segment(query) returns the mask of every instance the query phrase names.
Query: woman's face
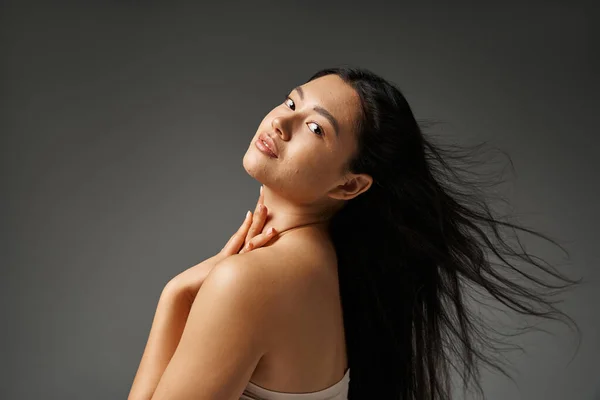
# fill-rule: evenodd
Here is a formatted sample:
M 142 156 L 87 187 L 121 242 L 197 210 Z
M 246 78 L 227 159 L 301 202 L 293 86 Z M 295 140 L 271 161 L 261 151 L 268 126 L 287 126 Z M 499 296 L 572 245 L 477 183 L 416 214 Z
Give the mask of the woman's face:
M 333 189 L 345 182 L 343 166 L 355 151 L 356 143 L 354 128 L 360 106 L 358 94 L 338 76 L 333 74 L 321 77 L 304 84 L 286 94 L 287 98 L 270 111 L 261 122 L 243 159 L 244 168 L 250 175 L 270 189 L 299 204 L 310 204 L 324 198 Z M 276 147 L 277 158 L 271 157 L 260 150 L 256 143 L 262 134 L 270 136 Z

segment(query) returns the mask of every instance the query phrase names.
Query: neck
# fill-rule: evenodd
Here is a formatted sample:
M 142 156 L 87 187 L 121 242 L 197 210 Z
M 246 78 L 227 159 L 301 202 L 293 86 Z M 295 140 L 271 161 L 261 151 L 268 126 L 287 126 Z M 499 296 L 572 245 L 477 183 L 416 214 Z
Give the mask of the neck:
M 263 185 L 263 204 L 267 207 L 268 211 L 267 219 L 263 228 L 263 232 L 272 227 L 276 229 L 278 237 L 291 230 L 306 226 L 313 226 L 318 229 L 322 230 L 326 230 L 329 224 L 330 216 L 324 212 L 322 206 L 309 205 L 305 206 L 291 203 L 288 199 L 282 197 L 267 187 Z

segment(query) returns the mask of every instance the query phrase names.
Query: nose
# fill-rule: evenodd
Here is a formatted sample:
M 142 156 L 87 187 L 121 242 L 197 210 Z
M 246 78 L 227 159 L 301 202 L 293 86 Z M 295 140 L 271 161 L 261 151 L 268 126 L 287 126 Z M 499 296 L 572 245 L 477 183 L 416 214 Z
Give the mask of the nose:
M 283 126 L 285 125 L 285 121 L 282 117 L 278 116 L 278 117 L 273 118 L 271 125 L 276 134 L 280 136 L 283 140 L 288 140 L 287 127 Z

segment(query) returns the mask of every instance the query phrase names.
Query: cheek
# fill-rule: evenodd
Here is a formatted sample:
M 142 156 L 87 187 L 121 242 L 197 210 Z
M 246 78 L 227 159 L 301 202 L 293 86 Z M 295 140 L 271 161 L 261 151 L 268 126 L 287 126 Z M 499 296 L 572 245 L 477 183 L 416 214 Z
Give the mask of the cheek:
M 335 168 L 329 154 L 324 152 L 317 152 L 313 151 L 303 153 L 299 155 L 294 155 L 289 161 L 288 170 L 290 174 L 289 178 L 301 186 L 306 187 L 315 187 L 328 186 L 333 179 L 335 179 L 334 174 Z

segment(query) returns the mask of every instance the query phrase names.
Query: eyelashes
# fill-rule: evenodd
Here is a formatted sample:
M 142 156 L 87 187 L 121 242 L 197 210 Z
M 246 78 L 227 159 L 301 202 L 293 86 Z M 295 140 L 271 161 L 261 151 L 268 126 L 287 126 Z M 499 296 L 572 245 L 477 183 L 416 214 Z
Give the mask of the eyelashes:
M 295 110 L 295 104 L 293 100 L 288 96 L 286 96 L 284 100 L 284 104 L 293 111 Z M 319 136 L 323 136 L 323 129 L 318 124 L 314 122 L 311 122 L 307 124 L 311 124 L 316 126 L 316 130 L 314 132 L 313 130 L 309 128 L 309 130 Z M 292 102 L 294 108 L 290 107 L 288 104 L 288 102 Z

